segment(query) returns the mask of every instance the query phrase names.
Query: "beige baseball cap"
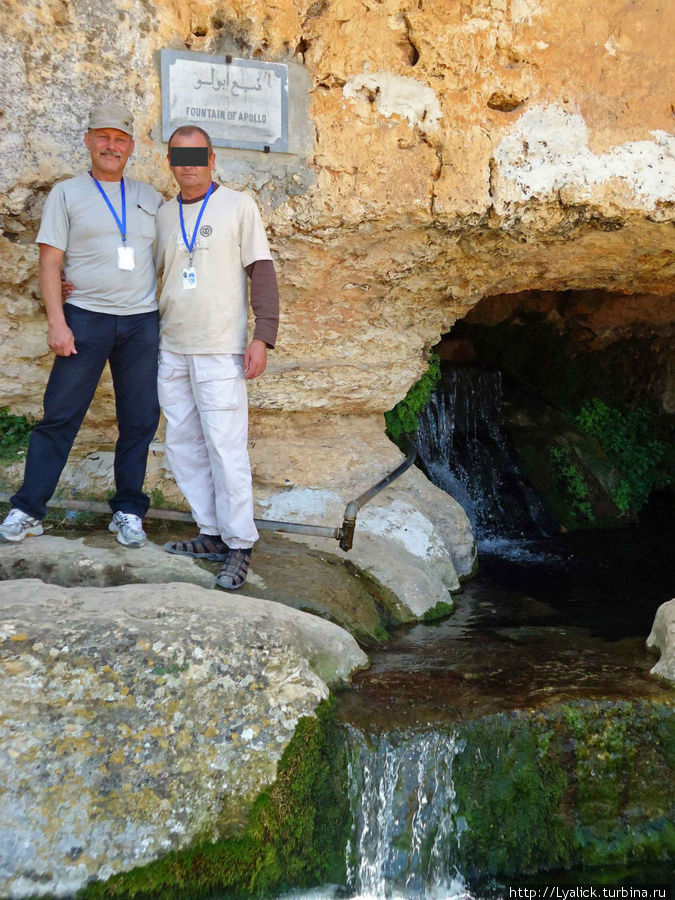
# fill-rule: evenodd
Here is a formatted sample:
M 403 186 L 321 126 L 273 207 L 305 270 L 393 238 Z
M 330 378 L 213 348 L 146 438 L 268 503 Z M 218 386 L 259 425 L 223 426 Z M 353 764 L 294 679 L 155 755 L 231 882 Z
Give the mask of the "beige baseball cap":
M 115 128 L 128 134 L 133 138 L 133 113 L 126 107 L 116 103 L 110 102 L 95 106 L 90 110 L 88 127 L 90 129 Z

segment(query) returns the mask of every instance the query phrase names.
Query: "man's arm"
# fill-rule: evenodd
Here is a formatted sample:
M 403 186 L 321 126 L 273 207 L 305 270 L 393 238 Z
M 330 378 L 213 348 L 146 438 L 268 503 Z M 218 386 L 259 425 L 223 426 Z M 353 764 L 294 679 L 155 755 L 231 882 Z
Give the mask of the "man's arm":
M 250 302 L 255 318 L 255 326 L 253 338 L 246 351 L 244 359 L 245 378 L 252 379 L 262 374 L 266 366 L 268 347 L 273 349 L 277 336 L 279 317 L 279 300 L 276 276 L 273 261 L 268 260 L 258 260 L 245 268 L 251 281 L 250 292 Z
M 50 349 L 58 356 L 68 356 L 77 353 L 73 333 L 66 323 L 63 308 L 61 274 L 64 252 L 48 244 L 40 243 L 39 248 L 39 289 L 46 312 L 48 321 L 48 329 L 47 342 Z

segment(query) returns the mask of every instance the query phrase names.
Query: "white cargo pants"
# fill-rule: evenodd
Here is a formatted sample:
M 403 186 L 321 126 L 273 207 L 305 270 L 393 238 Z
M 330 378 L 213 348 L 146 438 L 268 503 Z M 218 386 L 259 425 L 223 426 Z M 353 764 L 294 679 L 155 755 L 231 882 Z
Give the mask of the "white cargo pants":
M 178 486 L 188 502 L 200 532 L 219 536 L 232 548 L 250 548 L 259 537 L 253 518 L 252 478 L 248 450 L 248 407 L 246 383 L 243 374 L 243 356 L 230 354 L 185 355 L 163 350 L 160 354 L 158 385 L 160 403 L 166 419 L 166 449 L 167 459 Z

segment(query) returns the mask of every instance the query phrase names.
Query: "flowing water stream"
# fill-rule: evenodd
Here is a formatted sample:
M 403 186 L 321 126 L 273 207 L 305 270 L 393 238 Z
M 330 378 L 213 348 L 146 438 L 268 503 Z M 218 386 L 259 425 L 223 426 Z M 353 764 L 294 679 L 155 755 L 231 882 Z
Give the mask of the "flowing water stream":
M 456 818 L 455 794 L 452 771 L 454 758 L 464 745 L 453 735 L 435 731 L 400 733 L 382 732 L 367 739 L 362 731 L 352 727 L 348 729 L 350 799 L 353 825 L 347 852 L 348 866 L 348 881 L 361 896 L 372 897 L 399 896 L 452 895 L 465 890 L 465 884 L 454 863 L 455 851 L 463 827 L 462 820 Z
M 415 444 L 422 467 L 431 481 L 457 499 L 468 514 L 478 538 L 496 537 L 502 539 L 536 538 L 554 534 L 558 529 L 540 497 L 522 478 L 514 451 L 502 427 L 503 388 L 501 371 L 468 367 L 444 368 L 441 381 L 432 393 L 426 408 L 419 416 L 419 427 L 415 437 Z

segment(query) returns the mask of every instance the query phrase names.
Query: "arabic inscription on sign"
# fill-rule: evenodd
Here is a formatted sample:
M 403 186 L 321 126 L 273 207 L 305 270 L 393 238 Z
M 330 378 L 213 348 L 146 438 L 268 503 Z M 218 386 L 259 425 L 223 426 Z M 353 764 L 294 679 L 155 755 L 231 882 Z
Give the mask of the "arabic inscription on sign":
M 163 138 L 166 142 L 177 126 L 188 124 L 199 125 L 209 133 L 214 145 L 288 153 L 288 67 L 282 64 L 193 53 L 162 50 L 162 82 Z

